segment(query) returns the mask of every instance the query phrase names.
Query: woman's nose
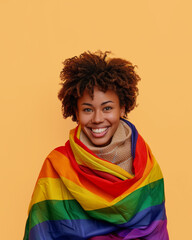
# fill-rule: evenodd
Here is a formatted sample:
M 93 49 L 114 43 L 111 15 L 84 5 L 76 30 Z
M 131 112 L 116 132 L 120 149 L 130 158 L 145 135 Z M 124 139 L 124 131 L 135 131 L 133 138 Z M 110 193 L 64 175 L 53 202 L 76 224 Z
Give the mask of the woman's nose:
M 92 117 L 92 122 L 94 123 L 98 123 L 96 124 L 103 122 L 104 120 L 103 114 L 102 111 L 95 111 Z

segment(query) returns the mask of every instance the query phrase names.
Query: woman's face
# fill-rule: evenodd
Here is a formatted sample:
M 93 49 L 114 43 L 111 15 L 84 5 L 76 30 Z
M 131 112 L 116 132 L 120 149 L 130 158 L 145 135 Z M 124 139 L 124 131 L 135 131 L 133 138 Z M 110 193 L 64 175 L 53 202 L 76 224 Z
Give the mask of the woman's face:
M 77 117 L 78 121 L 81 126 L 82 130 L 93 144 L 96 146 L 104 146 L 108 145 L 111 141 L 112 137 L 117 129 L 119 124 L 120 118 L 124 116 L 125 111 L 125 107 L 120 107 L 119 99 L 117 95 L 113 90 L 109 90 L 105 92 L 100 91 L 96 86 L 94 88 L 93 100 L 89 95 L 87 91 L 85 90 L 82 97 L 78 99 L 77 104 Z

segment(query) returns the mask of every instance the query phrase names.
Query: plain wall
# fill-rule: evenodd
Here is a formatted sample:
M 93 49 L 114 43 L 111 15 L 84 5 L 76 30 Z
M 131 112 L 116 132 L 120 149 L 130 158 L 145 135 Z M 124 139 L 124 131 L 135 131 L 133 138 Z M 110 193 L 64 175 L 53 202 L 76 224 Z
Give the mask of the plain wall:
M 192 191 L 191 171 L 192 165 L 191 149 L 192 145 L 191 137 L 192 131 L 192 103 L 191 44 L 192 40 L 191 25 L 192 21 L 191 12 L 192 4 L 190 0 L 134 0 L 99 0 L 95 1 L 85 0 L 0 0 L 0 23 L 1 27 L 0 48 L 0 75 L 1 83 L 0 87 L 1 137 L 1 163 L 0 186 L 1 190 L 0 205 L 0 213 L 1 239 L 12 240 L 22 239 L 27 215 L 27 211 L 34 185 L 43 162 L 48 153 L 54 148 L 64 144 L 68 137 L 68 130 L 76 125 L 70 119 L 64 120 L 61 113 L 61 105 L 57 97 L 60 81 L 59 76 L 64 59 L 78 55 L 84 51 L 111 50 L 115 57 L 125 58 L 138 66 L 137 72 L 142 79 L 139 84 L 140 94 L 138 98 L 138 106 L 129 116 L 129 120 L 135 124 L 138 130 L 150 146 L 164 173 L 169 234 L 171 240 L 189 239 L 191 235 Z

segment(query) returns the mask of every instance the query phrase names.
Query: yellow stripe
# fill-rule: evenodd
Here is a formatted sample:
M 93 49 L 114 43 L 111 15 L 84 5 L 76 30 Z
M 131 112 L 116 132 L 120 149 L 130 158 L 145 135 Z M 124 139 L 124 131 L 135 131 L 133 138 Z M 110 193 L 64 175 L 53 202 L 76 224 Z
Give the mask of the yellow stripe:
M 67 200 L 74 199 L 74 198 L 63 183 L 61 179 L 59 178 L 43 178 L 39 179 L 35 187 L 32 197 L 28 210 L 29 212 L 32 206 L 33 205 L 39 202 L 47 200 Z
M 120 196 L 114 199 L 112 196 L 107 196 L 107 194 L 101 190 L 99 190 L 97 195 L 94 189 L 95 187 L 91 182 L 87 188 L 83 185 L 72 167 L 70 162 L 68 158 L 62 154 L 57 151 L 53 151 L 48 157 L 51 161 L 54 168 L 59 174 L 61 178 L 40 178 L 37 183 L 34 191 L 32 199 L 30 204 L 29 209 L 30 210 L 33 204 L 46 200 L 65 200 L 76 199 L 81 205 L 85 210 L 91 210 L 103 208 L 111 206 L 115 204 L 130 194 L 134 191 L 145 186 L 162 178 L 162 174 L 160 168 L 151 152 L 150 148 L 146 144 L 148 153 L 147 160 L 147 165 L 144 172 L 143 177 L 134 184 L 126 191 Z M 103 164 L 108 163 L 101 160 Z M 61 171 L 62 164 L 64 167 Z M 117 167 L 116 165 L 113 166 Z
M 118 197 L 111 201 L 110 202 L 84 188 L 79 186 L 73 182 L 67 179 L 63 179 L 63 180 L 66 185 L 68 189 L 83 208 L 85 210 L 93 210 L 112 206 L 133 192 L 133 191 L 130 190 L 133 188 L 136 190 L 162 178 L 162 175 L 160 170 L 157 164 L 155 162 L 155 167 L 151 172 L 149 176 L 143 180 L 143 178 L 139 181 L 143 183 L 140 184 L 140 186 L 138 182 L 136 183 L 137 187 L 135 189 L 135 185 L 127 191 L 122 195 Z
M 155 160 L 154 167 L 146 179 L 145 176 L 136 183 L 130 188 L 122 195 L 118 197 L 111 201 L 108 201 L 101 196 L 98 196 L 82 186 L 76 184 L 70 180 L 64 177 L 60 179 L 49 178 L 45 178 L 39 179 L 34 192 L 32 200 L 30 204 L 29 210 L 31 209 L 32 205 L 38 202 L 46 200 L 65 200 L 76 199 L 85 210 L 93 210 L 112 206 L 133 192 L 133 189 L 136 190 L 145 186 L 146 185 L 163 178 L 162 177 L 162 173 L 158 165 Z

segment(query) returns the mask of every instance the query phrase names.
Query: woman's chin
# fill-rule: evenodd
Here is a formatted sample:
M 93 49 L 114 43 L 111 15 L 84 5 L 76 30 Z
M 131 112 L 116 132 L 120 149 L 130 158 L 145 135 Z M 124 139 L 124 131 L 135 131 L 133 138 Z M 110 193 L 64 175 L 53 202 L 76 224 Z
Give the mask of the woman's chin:
M 92 143 L 94 145 L 97 147 L 103 147 L 108 145 L 109 143 L 110 145 L 111 139 L 106 139 L 98 138 L 96 139 L 89 139 Z

